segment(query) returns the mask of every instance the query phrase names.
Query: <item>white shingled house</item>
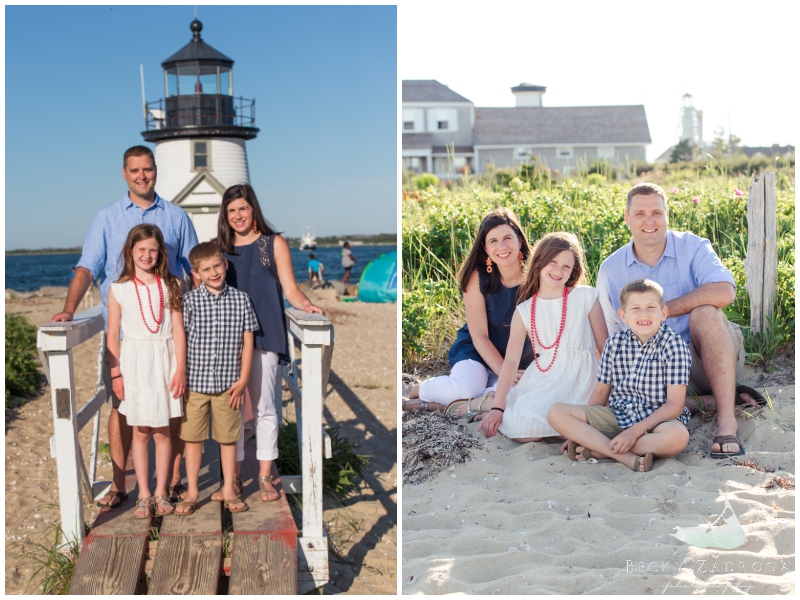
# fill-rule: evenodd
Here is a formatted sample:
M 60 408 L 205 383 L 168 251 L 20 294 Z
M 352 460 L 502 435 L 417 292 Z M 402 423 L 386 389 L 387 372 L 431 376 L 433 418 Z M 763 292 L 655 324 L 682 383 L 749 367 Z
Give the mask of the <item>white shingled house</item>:
M 441 178 L 459 177 L 467 165 L 471 172 L 484 173 L 491 162 L 496 168 L 511 167 L 530 162 L 534 157 L 539 163 L 564 172 L 575 168 L 584 158 L 588 164 L 597 159 L 606 159 L 617 165 L 632 161 L 645 161 L 647 145 L 652 142 L 643 105 L 566 107 L 547 107 L 542 105 L 542 97 L 547 87 L 524 83 L 510 89 L 516 98 L 516 106 L 504 108 L 482 108 L 435 80 L 405 80 L 402 91 L 402 157 L 404 169 L 420 172 L 432 172 Z M 448 147 L 453 149 L 453 157 L 448 157 Z

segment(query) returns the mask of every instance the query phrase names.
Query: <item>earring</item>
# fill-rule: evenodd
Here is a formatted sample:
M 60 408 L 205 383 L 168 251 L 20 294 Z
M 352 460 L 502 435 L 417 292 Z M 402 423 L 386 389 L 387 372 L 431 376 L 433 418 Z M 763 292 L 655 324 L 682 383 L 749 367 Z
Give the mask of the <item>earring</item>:
M 524 257 L 521 251 L 520 251 L 518 255 L 518 258 L 521 270 L 524 271 L 525 269 L 525 264 Z
M 486 269 L 487 273 L 492 273 L 493 268 L 492 267 L 492 262 L 490 258 L 488 257 L 487 256 L 486 263 Z

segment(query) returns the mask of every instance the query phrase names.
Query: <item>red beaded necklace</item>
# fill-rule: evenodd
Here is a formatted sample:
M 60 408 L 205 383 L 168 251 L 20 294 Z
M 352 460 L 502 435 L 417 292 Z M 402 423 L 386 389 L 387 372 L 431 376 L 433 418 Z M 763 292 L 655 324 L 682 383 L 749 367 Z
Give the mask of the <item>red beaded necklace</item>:
M 159 297 L 159 313 L 157 318 L 152 306 L 151 298 L 148 286 L 134 275 L 132 278 L 134 285 L 142 319 L 148 331 L 154 334 L 158 332 L 163 321 L 164 315 L 164 293 L 161 284 L 161 280 L 159 276 L 155 274 L 156 283 L 158 287 Z M 142 301 L 138 289 L 138 285 L 144 286 L 147 292 L 148 304 L 152 317 L 156 324 L 155 329 L 151 329 L 146 320 L 142 305 Z
M 565 327 L 567 312 L 567 301 L 568 289 L 565 285 L 562 298 L 562 310 L 560 326 L 555 342 L 549 346 L 544 345 L 539 338 L 535 322 L 536 307 L 538 292 L 533 295 L 531 307 L 531 342 L 534 353 L 534 362 L 538 370 L 543 373 L 548 371 L 553 365 L 555 360 L 562 335 Z M 547 350 L 555 348 L 553 356 L 547 368 L 542 369 L 538 362 L 539 355 L 536 351 L 536 343 L 543 349 Z

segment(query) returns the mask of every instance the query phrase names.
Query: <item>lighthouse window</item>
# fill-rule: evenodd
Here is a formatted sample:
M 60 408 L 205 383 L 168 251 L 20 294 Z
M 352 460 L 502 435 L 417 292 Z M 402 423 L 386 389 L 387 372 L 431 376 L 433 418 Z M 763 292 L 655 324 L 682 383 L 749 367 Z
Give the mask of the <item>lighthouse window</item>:
M 205 141 L 193 141 L 193 160 L 194 170 L 209 169 L 209 144 Z
M 225 95 L 232 95 L 231 83 L 230 74 L 230 70 L 220 70 L 220 94 Z

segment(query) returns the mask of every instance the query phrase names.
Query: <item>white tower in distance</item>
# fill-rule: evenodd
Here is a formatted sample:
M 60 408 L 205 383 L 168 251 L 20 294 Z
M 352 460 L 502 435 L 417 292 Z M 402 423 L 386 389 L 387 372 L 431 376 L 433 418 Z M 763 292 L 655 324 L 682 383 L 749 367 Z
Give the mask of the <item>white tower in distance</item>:
M 679 140 L 690 140 L 697 148 L 702 149 L 704 148 L 702 137 L 702 121 L 703 113 L 694 107 L 692 94 L 683 94 L 679 123 Z
M 162 197 L 182 207 L 192 218 L 200 243 L 217 237 L 217 221 L 222 195 L 231 184 L 250 183 L 245 141 L 256 137 L 259 130 L 254 127 L 254 100 L 233 97 L 233 61 L 201 40 L 202 23 L 196 19 L 189 25 L 194 37 L 189 43 L 162 63 L 165 85 L 165 98 L 146 104 L 146 131 L 141 133 L 146 141 L 156 143 L 155 159 L 158 170 L 156 191 Z

